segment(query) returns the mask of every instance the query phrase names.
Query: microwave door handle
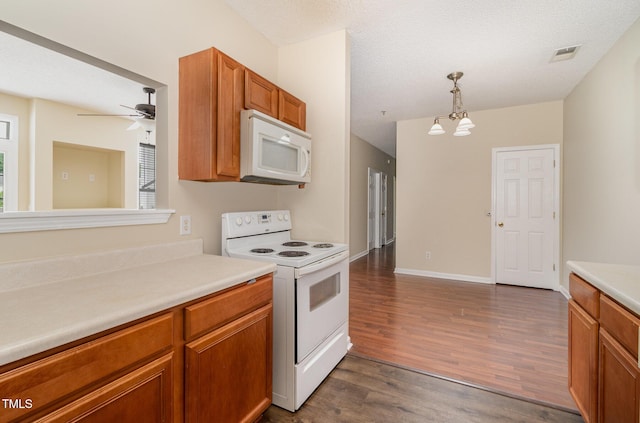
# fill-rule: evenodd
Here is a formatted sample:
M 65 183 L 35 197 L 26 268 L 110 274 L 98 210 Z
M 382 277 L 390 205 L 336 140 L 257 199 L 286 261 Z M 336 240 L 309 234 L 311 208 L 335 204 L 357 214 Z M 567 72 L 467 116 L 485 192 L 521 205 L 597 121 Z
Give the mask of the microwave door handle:
M 305 162 L 305 164 L 303 168 L 302 167 L 301 172 L 299 176 L 303 176 L 307 173 L 310 163 L 309 164 L 310 160 L 309 153 L 304 147 L 301 147 L 303 154 Z

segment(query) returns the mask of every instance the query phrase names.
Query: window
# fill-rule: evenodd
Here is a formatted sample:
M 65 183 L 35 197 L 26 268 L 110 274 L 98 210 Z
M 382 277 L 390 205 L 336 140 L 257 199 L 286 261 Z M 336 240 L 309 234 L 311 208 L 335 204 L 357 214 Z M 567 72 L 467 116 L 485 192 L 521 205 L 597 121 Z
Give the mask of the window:
M 138 204 L 140 209 L 155 209 L 156 173 L 155 169 L 156 165 L 155 156 L 155 145 L 150 144 L 140 143 L 139 148 L 139 200 Z
M 18 173 L 17 169 L 18 163 L 18 117 L 9 115 L 0 114 L 0 212 L 11 211 L 17 210 L 18 183 L 17 178 Z

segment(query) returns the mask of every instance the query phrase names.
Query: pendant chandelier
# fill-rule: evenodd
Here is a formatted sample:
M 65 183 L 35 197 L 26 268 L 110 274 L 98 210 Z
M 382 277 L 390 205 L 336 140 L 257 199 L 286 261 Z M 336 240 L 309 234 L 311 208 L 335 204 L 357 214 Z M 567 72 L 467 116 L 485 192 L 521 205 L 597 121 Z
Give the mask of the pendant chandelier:
M 463 76 L 463 72 L 454 72 L 447 75 L 448 79 L 452 80 L 454 85 L 451 91 L 453 98 L 452 112 L 447 116 L 438 116 L 434 119 L 434 123 L 429 132 L 427 133 L 430 135 L 440 135 L 445 133 L 445 132 L 438 119 L 448 117 L 451 121 L 460 120 L 453 135 L 456 136 L 466 136 L 471 134 L 469 130 L 475 126 L 467 114 L 466 110 L 463 110 L 463 105 L 461 92 L 456 82 Z

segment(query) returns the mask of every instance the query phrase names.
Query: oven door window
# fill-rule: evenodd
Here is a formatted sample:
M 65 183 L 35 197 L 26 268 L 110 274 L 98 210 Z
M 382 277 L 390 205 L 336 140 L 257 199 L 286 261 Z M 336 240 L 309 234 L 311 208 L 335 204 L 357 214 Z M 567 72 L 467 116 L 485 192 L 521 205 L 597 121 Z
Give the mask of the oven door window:
M 310 312 L 312 312 L 319 307 L 336 297 L 340 294 L 340 274 L 334 274 L 334 275 L 315 284 L 309 288 L 309 302 Z

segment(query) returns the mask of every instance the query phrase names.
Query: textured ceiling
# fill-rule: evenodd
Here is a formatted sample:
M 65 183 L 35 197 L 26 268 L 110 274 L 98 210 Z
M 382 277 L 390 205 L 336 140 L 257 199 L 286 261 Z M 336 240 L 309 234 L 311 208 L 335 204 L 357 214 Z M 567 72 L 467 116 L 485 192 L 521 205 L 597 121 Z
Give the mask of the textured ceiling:
M 461 71 L 465 74 L 460 82 L 465 106 L 472 116 L 474 111 L 563 99 L 640 15 L 640 0 L 482 0 L 443 1 L 439 0 L 225 0 L 228 4 L 276 45 L 284 45 L 299 42 L 346 27 L 351 39 L 351 132 L 395 157 L 395 121 L 448 114 L 451 110 L 451 82 L 445 78 L 450 72 Z M 549 62 L 555 49 L 573 45 L 581 45 L 576 57 L 571 61 Z

